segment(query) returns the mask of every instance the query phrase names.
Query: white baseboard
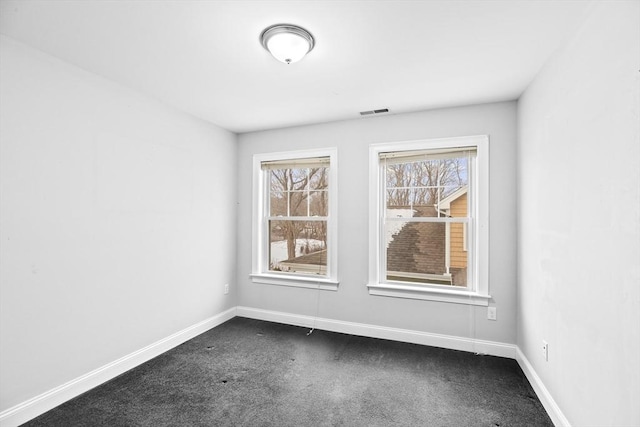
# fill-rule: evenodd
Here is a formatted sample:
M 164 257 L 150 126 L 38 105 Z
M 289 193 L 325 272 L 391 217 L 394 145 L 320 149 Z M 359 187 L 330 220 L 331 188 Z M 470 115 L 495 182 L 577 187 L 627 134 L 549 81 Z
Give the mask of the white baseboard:
M 236 316 L 306 327 L 342 333 L 411 343 L 497 356 L 516 359 L 516 345 L 488 341 L 402 329 L 328 319 L 252 308 L 248 307 L 238 306 Z
M 198 335 L 235 317 L 236 313 L 236 306 L 226 311 L 189 327 L 119 359 L 33 398 L 6 410 L 0 413 L 0 427 L 14 427 L 26 422 L 83 393 L 147 361 L 193 338 Z
M 570 427 L 570 424 L 538 376 L 530 363 L 516 345 L 417 331 L 344 321 L 238 306 L 198 323 L 60 386 L 6 410 L 0 413 L 0 427 L 14 427 L 26 422 L 87 391 L 225 322 L 237 316 L 355 335 L 392 340 L 516 359 L 521 368 L 556 427 Z
M 518 346 L 516 349 L 516 359 L 539 399 L 545 409 L 556 427 L 571 427 L 570 423 L 564 415 L 559 407 L 528 360 Z

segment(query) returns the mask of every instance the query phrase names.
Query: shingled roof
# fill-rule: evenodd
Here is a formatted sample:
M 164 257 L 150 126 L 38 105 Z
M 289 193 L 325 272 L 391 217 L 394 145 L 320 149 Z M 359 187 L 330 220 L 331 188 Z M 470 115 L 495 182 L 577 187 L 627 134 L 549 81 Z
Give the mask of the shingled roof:
M 450 266 L 449 271 L 450 275 L 446 275 L 446 244 L 445 240 L 446 230 L 446 223 L 418 222 L 408 222 L 397 232 L 393 234 L 387 248 L 387 280 L 427 282 L 429 283 L 462 286 L 466 286 L 467 280 L 467 269 Z M 432 206 L 413 206 L 414 217 L 437 217 L 437 209 Z M 407 207 L 398 207 L 398 209 L 407 209 Z M 459 197 L 466 192 L 460 192 Z
M 327 250 L 325 249 L 283 261 L 279 263 L 280 268 L 286 271 L 291 271 L 307 273 L 324 274 L 326 273 L 327 256 Z
M 314 252 L 290 259 L 281 262 L 281 264 L 285 263 L 290 264 L 305 264 L 322 265 L 326 265 L 326 256 L 327 252 L 326 249 Z
M 387 248 L 387 271 L 429 274 L 441 275 L 445 273 L 445 223 L 412 222 L 405 225 L 392 239 Z M 414 206 L 414 217 L 437 217 L 437 210 L 432 206 Z

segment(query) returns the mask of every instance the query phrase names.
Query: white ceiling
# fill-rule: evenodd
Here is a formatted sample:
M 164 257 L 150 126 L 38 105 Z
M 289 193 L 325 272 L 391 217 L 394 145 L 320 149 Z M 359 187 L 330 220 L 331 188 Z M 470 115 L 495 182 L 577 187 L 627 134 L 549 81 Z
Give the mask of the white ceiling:
M 125 85 L 234 132 L 243 132 L 361 117 L 359 111 L 388 107 L 393 114 L 427 109 L 517 99 L 555 49 L 581 25 L 591 2 L 562 0 L 500 1 L 479 0 L 445 1 L 192 1 L 0 0 L 0 32 L 85 69 Z M 293 23 L 307 28 L 318 42 L 312 52 L 298 64 L 286 65 L 276 61 L 260 46 L 259 35 L 264 28 L 275 23 Z

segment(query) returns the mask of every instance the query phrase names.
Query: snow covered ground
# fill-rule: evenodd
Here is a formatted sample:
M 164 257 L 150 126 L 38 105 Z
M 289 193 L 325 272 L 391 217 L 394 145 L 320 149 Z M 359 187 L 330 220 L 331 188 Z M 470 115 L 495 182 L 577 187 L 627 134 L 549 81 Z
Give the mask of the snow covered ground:
M 280 241 L 271 243 L 270 261 L 273 266 L 280 262 L 288 259 L 287 240 Z M 304 254 L 305 247 L 309 246 L 311 252 L 319 250 L 323 248 L 323 243 L 321 240 L 311 239 L 296 239 L 296 248 L 295 252 L 296 256 L 300 256 Z

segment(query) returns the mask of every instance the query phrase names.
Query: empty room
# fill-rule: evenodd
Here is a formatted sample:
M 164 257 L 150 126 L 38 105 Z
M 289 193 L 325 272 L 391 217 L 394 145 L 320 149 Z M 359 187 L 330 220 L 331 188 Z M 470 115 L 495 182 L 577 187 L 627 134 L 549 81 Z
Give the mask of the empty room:
M 640 427 L 640 0 L 213 1 L 205 0 L 0 0 L 0 426 L 576 426 Z

